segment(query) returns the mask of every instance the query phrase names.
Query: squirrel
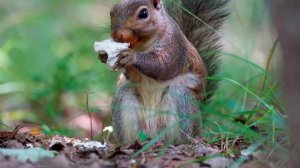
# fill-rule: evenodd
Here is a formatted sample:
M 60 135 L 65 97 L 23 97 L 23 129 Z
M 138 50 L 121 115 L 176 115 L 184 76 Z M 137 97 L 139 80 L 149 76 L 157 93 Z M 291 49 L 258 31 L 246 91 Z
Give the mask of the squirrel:
M 165 136 L 166 139 L 178 144 L 188 142 L 189 137 L 196 136 L 201 137 L 201 111 L 198 101 L 205 102 L 212 96 L 216 83 L 209 82 L 206 78 L 217 73 L 219 64 L 217 51 L 221 49 L 217 43 L 218 37 L 216 33 L 229 13 L 224 8 L 229 0 L 174 0 L 170 1 L 154 0 L 122 0 L 121 2 L 113 6 L 110 13 L 111 19 L 111 35 L 114 41 L 130 44 L 129 48 L 120 52 L 116 65 L 117 67 L 125 69 L 119 82 L 117 90 L 112 102 L 112 118 L 115 136 L 120 143 L 129 143 L 135 141 L 138 137 L 138 132 L 141 131 L 153 138 L 164 130 L 168 130 Z M 107 59 L 107 55 L 103 54 L 99 54 L 99 58 L 104 64 Z M 187 12 L 179 8 L 179 5 L 190 12 Z M 198 21 L 200 17 L 203 22 Z

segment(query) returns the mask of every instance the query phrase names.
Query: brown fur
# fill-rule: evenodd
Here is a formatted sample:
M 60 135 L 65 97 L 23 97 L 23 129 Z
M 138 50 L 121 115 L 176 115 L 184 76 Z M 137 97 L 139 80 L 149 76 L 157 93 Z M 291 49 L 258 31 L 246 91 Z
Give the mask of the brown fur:
M 177 143 L 182 143 L 187 141 L 186 135 L 192 135 L 193 131 L 193 126 L 197 126 L 199 131 L 199 136 L 201 136 L 201 117 L 199 108 L 193 101 L 203 99 L 203 90 L 206 85 L 206 80 L 202 79 L 207 76 L 207 69 L 196 48 L 190 43 L 174 20 L 169 16 L 160 0 L 124 0 L 114 6 L 111 12 L 112 36 L 115 41 L 130 43 L 131 49 L 121 52 L 118 63 L 118 66 L 125 69 L 124 75 L 127 79 L 122 78 L 118 83 L 119 87 L 114 97 L 112 105 L 113 125 L 115 128 L 115 134 L 119 141 L 124 143 L 134 141 L 137 137 L 138 130 L 142 130 L 153 138 L 164 129 L 169 128 L 177 121 L 181 123 L 171 130 L 165 138 L 172 139 Z M 140 10 L 146 8 L 149 13 L 149 17 L 142 19 L 138 18 Z M 199 121 L 192 121 L 188 116 L 198 113 Z

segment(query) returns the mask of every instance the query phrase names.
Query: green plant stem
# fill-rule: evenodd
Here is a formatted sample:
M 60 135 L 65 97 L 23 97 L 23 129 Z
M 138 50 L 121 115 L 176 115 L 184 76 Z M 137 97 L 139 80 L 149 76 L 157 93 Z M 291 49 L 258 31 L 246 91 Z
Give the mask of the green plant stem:
M 277 38 L 272 47 L 268 55 L 265 69 L 265 72 L 261 86 L 261 93 L 262 93 L 265 87 L 268 77 L 269 70 L 271 61 L 275 52 L 275 50 L 277 46 L 279 41 L 278 38 Z M 254 113 L 252 114 L 250 114 L 246 120 L 246 125 L 249 124 L 251 120 L 254 115 Z M 255 105 L 253 109 L 256 109 L 257 107 L 260 103 L 258 100 L 257 103 Z

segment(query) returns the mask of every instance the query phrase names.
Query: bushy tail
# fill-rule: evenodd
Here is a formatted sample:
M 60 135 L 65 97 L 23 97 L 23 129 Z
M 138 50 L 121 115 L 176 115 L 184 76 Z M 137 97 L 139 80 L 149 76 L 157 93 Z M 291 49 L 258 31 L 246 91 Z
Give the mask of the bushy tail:
M 195 46 L 207 66 L 208 76 L 214 76 L 218 72 L 219 68 L 218 51 L 220 50 L 220 46 L 218 43 L 219 37 L 216 31 L 218 30 L 229 13 L 224 9 L 226 5 L 229 0 L 165 0 L 165 5 L 167 10 L 170 15 L 179 25 L 181 29 L 190 42 Z M 217 86 L 217 82 L 209 80 L 206 87 L 206 100 L 209 100 L 213 94 Z

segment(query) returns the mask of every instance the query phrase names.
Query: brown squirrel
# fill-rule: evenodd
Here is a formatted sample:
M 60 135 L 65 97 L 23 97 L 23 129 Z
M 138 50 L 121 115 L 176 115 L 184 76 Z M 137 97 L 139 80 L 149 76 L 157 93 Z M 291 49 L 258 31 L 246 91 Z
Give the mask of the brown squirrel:
M 126 78 L 121 81 L 112 102 L 112 115 L 114 131 L 117 139 L 122 143 L 128 143 L 136 140 L 140 129 L 151 137 L 157 136 L 163 129 L 169 129 L 165 138 L 176 143 L 186 143 L 189 136 L 196 135 L 201 136 L 201 115 L 199 106 L 196 101 L 204 101 L 211 97 L 216 84 L 206 80 L 206 77 L 214 75 L 217 71 L 218 67 L 217 51 L 220 49 L 217 43 L 218 38 L 215 31 L 219 29 L 228 14 L 224 9 L 228 0 L 175 0 L 163 2 L 160 0 L 123 0 L 119 3 L 112 7 L 111 14 L 111 34 L 114 41 L 130 43 L 129 49 L 122 51 L 118 57 L 117 66 L 125 69 L 124 75 Z M 102 62 L 106 62 L 108 56 L 104 54 L 98 56 Z M 178 8 L 178 5 L 182 6 L 187 12 Z M 200 22 L 197 18 L 202 18 L 203 22 Z M 202 23 L 206 22 L 209 26 Z

